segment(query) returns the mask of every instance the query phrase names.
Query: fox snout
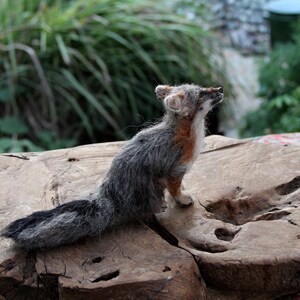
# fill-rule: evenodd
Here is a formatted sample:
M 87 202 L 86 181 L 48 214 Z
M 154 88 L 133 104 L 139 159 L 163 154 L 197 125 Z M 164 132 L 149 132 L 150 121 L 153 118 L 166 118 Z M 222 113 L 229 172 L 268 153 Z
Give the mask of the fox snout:
M 216 87 L 218 88 L 208 87 L 210 88 L 206 88 L 202 91 L 205 93 L 210 94 L 219 93 L 223 93 L 223 87 Z
M 206 101 L 210 102 L 210 105 L 211 107 L 215 105 L 220 102 L 222 102 L 223 98 L 223 89 L 222 87 L 218 87 L 216 88 L 210 87 L 205 90 L 204 93 L 206 96 L 206 98 L 205 103 Z

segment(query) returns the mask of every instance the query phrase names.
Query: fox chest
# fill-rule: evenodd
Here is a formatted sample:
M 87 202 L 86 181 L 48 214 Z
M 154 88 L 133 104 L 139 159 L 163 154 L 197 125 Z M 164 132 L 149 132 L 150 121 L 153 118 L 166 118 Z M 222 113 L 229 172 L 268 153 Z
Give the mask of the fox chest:
M 204 122 L 201 118 L 197 118 L 189 124 L 186 124 L 185 129 L 183 126 L 181 133 L 179 132 L 178 136 L 178 140 L 180 140 L 182 149 L 182 155 L 180 160 L 180 164 L 185 165 L 189 170 L 197 158 L 201 151 L 205 134 L 205 129 Z

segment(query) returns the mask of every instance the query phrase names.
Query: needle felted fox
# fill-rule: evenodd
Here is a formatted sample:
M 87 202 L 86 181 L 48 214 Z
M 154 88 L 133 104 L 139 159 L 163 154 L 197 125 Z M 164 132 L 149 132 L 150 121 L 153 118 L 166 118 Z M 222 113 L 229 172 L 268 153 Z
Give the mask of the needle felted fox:
M 186 206 L 193 203 L 192 198 L 181 191 L 181 184 L 184 174 L 188 171 L 199 154 L 205 133 L 204 123 L 206 115 L 212 107 L 223 99 L 223 88 L 205 88 L 200 86 L 187 84 L 179 86 L 156 86 L 156 96 L 163 101 L 166 113 L 162 121 L 155 126 L 142 130 L 128 142 L 114 159 L 110 168 L 94 199 L 70 201 L 51 210 L 36 212 L 24 218 L 16 220 L 2 230 L 1 235 L 13 239 L 21 246 L 28 249 L 48 247 L 53 247 L 73 242 L 82 237 L 96 235 L 117 224 L 136 219 L 144 219 L 159 211 L 163 202 L 165 189 L 167 189 L 172 197 L 179 205 Z

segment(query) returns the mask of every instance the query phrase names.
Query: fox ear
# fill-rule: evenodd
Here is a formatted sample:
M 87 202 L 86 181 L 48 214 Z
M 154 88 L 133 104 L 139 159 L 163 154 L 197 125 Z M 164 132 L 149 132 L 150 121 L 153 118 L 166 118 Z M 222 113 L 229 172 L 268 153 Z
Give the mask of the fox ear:
M 156 87 L 155 92 L 158 99 L 163 100 L 172 92 L 173 88 L 173 87 L 166 85 L 160 85 Z
M 184 102 L 184 100 L 185 96 L 183 92 L 181 92 L 167 96 L 164 100 L 165 107 L 170 111 L 177 113 L 181 115 L 188 115 L 189 111 Z

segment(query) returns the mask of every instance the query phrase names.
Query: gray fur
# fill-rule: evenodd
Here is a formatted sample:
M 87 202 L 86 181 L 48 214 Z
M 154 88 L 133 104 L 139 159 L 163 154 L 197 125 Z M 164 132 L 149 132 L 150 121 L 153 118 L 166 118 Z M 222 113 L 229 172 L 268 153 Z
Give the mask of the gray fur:
M 197 130 L 198 144 L 201 144 L 204 134 L 204 127 L 196 124 L 202 124 L 206 114 L 213 105 L 222 99 L 222 89 L 217 89 L 208 93 L 207 89 L 194 85 L 183 85 L 176 87 L 158 86 L 156 90 L 157 96 L 164 101 L 166 112 L 164 119 L 157 125 L 143 130 L 130 140 L 113 160 L 111 167 L 104 180 L 95 199 L 74 201 L 62 205 L 48 211 L 37 212 L 27 217 L 15 221 L 10 224 L 1 232 L 2 236 L 14 239 L 18 244 L 27 249 L 47 247 L 53 247 L 73 242 L 82 237 L 96 235 L 106 230 L 114 225 L 138 219 L 144 219 L 161 209 L 164 198 L 164 192 L 166 188 L 166 181 L 171 177 L 177 177 L 182 178 L 191 165 L 184 165 L 179 162 L 184 148 L 174 144 L 174 138 L 178 129 L 178 125 L 183 118 L 191 118 L 193 126 Z

